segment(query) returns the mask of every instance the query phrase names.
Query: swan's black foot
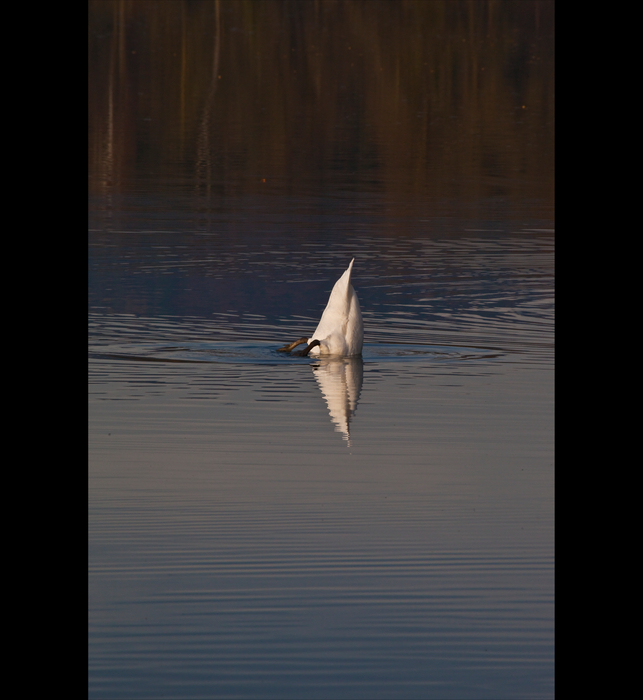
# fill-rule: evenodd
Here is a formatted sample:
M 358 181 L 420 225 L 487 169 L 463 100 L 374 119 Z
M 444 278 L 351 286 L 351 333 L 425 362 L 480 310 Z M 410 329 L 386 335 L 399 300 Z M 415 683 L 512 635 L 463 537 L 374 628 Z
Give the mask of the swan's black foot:
M 297 340 L 292 343 L 277 349 L 278 352 L 290 352 L 299 345 L 306 343 L 308 339 L 304 337 Z
M 318 340 L 312 340 L 310 344 L 303 350 L 295 354 L 302 356 L 308 356 L 308 355 L 312 348 L 317 347 L 315 346 L 320 346 L 320 341 Z
M 312 348 L 320 345 L 320 340 L 312 340 L 310 344 L 308 344 L 306 348 L 300 351 L 292 353 L 293 356 L 297 356 L 304 357 L 308 355 Z M 279 352 L 289 352 L 293 350 L 297 346 L 307 342 L 307 338 L 300 338 L 300 339 L 288 345 L 282 347 L 277 350 Z

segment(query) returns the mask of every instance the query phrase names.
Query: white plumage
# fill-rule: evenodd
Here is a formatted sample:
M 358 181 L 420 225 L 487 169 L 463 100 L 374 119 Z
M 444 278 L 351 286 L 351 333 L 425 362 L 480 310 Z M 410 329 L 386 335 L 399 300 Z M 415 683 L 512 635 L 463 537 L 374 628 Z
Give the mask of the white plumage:
M 310 338 L 301 338 L 293 343 L 278 350 L 285 352 L 289 352 L 299 344 L 307 343 L 307 348 L 299 354 L 304 355 L 328 355 L 349 356 L 360 355 L 362 351 L 364 330 L 363 323 L 359 301 L 351 283 L 351 279 L 354 259 L 352 259 L 347 269 L 335 284 L 331 292 L 330 297 L 316 330 Z

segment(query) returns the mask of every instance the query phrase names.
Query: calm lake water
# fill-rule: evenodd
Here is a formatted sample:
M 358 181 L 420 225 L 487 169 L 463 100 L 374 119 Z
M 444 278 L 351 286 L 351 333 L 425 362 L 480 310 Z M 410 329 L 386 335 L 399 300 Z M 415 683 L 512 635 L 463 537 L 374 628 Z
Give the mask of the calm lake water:
M 554 276 L 552 118 L 541 97 L 549 91 L 550 3 L 92 3 L 90 7 L 89 357 L 89 697 L 94 698 L 552 698 L 554 693 L 554 480 L 553 453 Z M 355 256 L 353 279 L 366 327 L 363 356 L 332 360 L 283 356 L 275 349 L 314 330 L 333 285 Z M 427 71 L 451 75 L 446 85 L 409 77 L 414 42 L 426 52 Z M 480 70 L 483 55 L 488 83 L 451 101 L 461 70 Z M 342 44 L 363 56 L 333 73 L 325 43 Z M 288 48 L 308 47 L 309 56 L 282 64 L 286 36 Z M 498 45 L 485 52 L 461 40 L 490 35 Z M 236 71 L 245 76 L 229 94 L 220 83 Z M 333 94 L 315 111 L 314 86 Z M 192 73 L 200 55 L 208 55 L 209 73 Z M 528 48 L 524 65 L 515 56 L 523 40 Z M 494 110 L 507 125 L 490 129 Z M 419 120 L 424 136 L 407 141 Z M 162 62 L 175 53 L 176 75 Z M 381 83 L 373 85 L 374 66 L 382 67 Z

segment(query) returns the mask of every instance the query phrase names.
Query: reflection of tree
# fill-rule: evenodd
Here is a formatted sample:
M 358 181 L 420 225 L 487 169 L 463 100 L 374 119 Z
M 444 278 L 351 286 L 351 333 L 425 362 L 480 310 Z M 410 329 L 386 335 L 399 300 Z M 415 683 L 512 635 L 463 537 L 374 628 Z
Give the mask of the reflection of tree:
M 202 193 L 206 196 L 210 196 L 212 171 L 211 162 L 212 154 L 210 140 L 212 125 L 212 112 L 214 108 L 214 99 L 219 81 L 219 67 L 221 36 L 220 5 L 219 0 L 215 0 L 215 28 L 213 52 L 213 69 L 209 87 L 204 101 L 202 115 L 199 125 L 197 138 L 196 181 L 197 186 L 204 185 L 206 190 Z
M 341 433 L 350 447 L 350 422 L 357 408 L 363 381 L 363 361 L 361 357 L 338 358 L 322 358 L 319 363 L 312 365 L 316 378 L 327 404 L 331 420 L 336 425 L 335 430 Z
M 430 200 L 477 198 L 481 195 L 524 196 L 520 188 L 529 188 L 529 196 L 551 200 L 553 186 L 553 2 L 455 2 L 296 2 L 110 2 L 94 0 L 89 5 L 89 125 L 91 185 L 98 187 L 107 162 L 117 171 L 109 179 L 126 188 L 132 170 L 139 168 L 175 178 L 178 166 L 198 183 L 209 182 L 227 192 L 250 194 L 263 191 L 271 180 L 283 183 L 294 193 L 316 173 L 319 187 L 347 173 L 388 194 L 391 207 L 404 196 L 431 194 Z

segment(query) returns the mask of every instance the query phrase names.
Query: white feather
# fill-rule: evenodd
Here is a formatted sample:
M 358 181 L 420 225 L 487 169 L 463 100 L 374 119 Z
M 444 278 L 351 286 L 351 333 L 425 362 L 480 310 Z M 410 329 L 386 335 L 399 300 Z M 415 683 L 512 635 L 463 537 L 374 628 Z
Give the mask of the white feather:
M 359 301 L 351 282 L 351 278 L 354 258 L 346 270 L 333 287 L 329 300 L 315 332 L 308 340 L 309 345 L 313 340 L 318 340 L 320 344 L 310 350 L 310 355 L 334 355 L 349 356 L 360 355 L 362 351 L 364 334 L 363 323 Z

